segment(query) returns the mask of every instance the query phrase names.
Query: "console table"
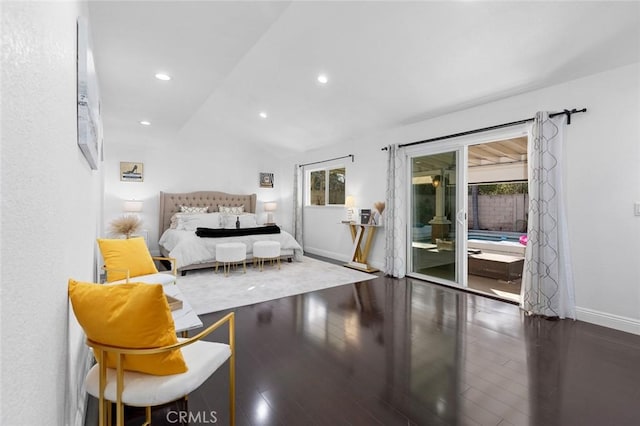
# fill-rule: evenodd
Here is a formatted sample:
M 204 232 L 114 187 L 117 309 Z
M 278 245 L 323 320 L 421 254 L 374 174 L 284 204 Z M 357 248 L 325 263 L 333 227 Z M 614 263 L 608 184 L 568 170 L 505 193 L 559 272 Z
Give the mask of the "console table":
M 379 270 L 371 267 L 367 263 L 367 259 L 376 229 L 381 225 L 366 224 L 362 224 L 347 222 L 346 225 L 348 225 L 351 233 L 353 244 L 351 255 L 351 260 L 343 266 L 367 272 L 375 272 Z M 364 238 L 364 247 L 361 246 Z

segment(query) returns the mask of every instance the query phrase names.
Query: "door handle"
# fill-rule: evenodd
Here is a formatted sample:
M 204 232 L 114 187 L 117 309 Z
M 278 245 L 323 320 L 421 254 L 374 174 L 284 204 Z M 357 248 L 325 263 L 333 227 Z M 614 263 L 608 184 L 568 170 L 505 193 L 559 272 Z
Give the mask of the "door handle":
M 466 211 L 462 210 L 459 210 L 456 216 L 456 219 L 459 224 L 464 225 L 467 219 L 467 215 Z

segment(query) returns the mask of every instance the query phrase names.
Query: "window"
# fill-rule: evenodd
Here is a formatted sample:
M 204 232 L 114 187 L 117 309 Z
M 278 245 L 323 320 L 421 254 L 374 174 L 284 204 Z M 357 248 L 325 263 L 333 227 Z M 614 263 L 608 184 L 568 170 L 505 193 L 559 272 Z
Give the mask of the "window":
M 345 201 L 346 168 L 342 167 L 340 168 L 334 168 L 311 171 L 309 174 L 309 185 L 308 190 L 309 194 L 308 205 L 344 205 Z

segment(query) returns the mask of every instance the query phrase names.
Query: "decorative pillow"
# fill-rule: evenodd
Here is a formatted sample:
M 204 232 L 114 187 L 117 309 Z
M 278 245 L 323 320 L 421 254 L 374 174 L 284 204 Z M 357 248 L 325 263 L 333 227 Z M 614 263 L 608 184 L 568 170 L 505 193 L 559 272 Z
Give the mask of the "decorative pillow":
M 107 282 L 118 281 L 126 278 L 126 270 L 128 270 L 131 278 L 136 276 L 159 273 L 155 265 L 144 240 L 142 237 L 125 239 L 97 239 L 105 263 L 105 267 L 107 271 Z
M 176 229 L 178 225 L 180 217 L 186 214 L 187 213 L 174 213 L 171 218 L 170 221 L 170 229 Z
M 137 283 L 114 285 L 104 285 L 80 282 L 70 279 L 68 285 L 68 291 L 74 313 L 88 338 L 93 341 L 106 345 L 129 348 L 154 348 L 177 343 L 174 321 L 166 298 L 163 291 L 162 285 Z M 134 371 L 156 375 L 166 375 L 183 373 L 188 370 L 181 351 L 177 349 L 166 353 L 149 355 L 124 355 L 124 370 Z M 107 354 L 107 367 L 116 368 L 116 355 Z
M 234 215 L 227 215 L 223 216 L 223 224 L 225 229 L 236 229 L 236 220 L 240 220 L 240 228 L 253 228 L 258 226 L 256 220 L 256 215 L 251 213 L 244 213 L 246 214 Z
M 238 206 L 226 206 L 218 205 L 219 212 L 225 214 L 233 214 L 237 215 L 245 213 L 244 212 L 244 205 Z
M 176 229 L 180 230 L 195 231 L 199 227 L 218 229 L 222 227 L 221 220 L 221 214 L 216 212 L 217 213 L 190 214 L 180 217 Z
M 181 205 L 180 208 L 181 213 L 207 213 L 209 208 L 208 206 L 204 207 L 197 207 Z

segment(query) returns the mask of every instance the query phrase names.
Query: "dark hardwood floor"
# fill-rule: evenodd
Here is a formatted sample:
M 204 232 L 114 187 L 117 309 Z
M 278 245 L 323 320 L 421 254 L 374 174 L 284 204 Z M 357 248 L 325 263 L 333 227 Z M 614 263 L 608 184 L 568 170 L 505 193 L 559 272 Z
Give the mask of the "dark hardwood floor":
M 640 337 L 577 321 L 554 321 L 525 317 L 515 305 L 411 279 L 398 280 L 380 276 L 374 280 L 276 300 L 235 309 L 237 333 L 237 425 L 631 425 L 640 424 Z M 195 425 L 215 424 L 228 424 L 227 368 L 222 368 L 197 391 L 189 396 L 187 410 Z M 175 425 L 179 408 L 172 405 L 155 410 L 154 424 Z M 202 316 L 205 327 L 224 315 L 226 311 Z M 223 332 L 211 336 L 211 340 L 225 340 Z

